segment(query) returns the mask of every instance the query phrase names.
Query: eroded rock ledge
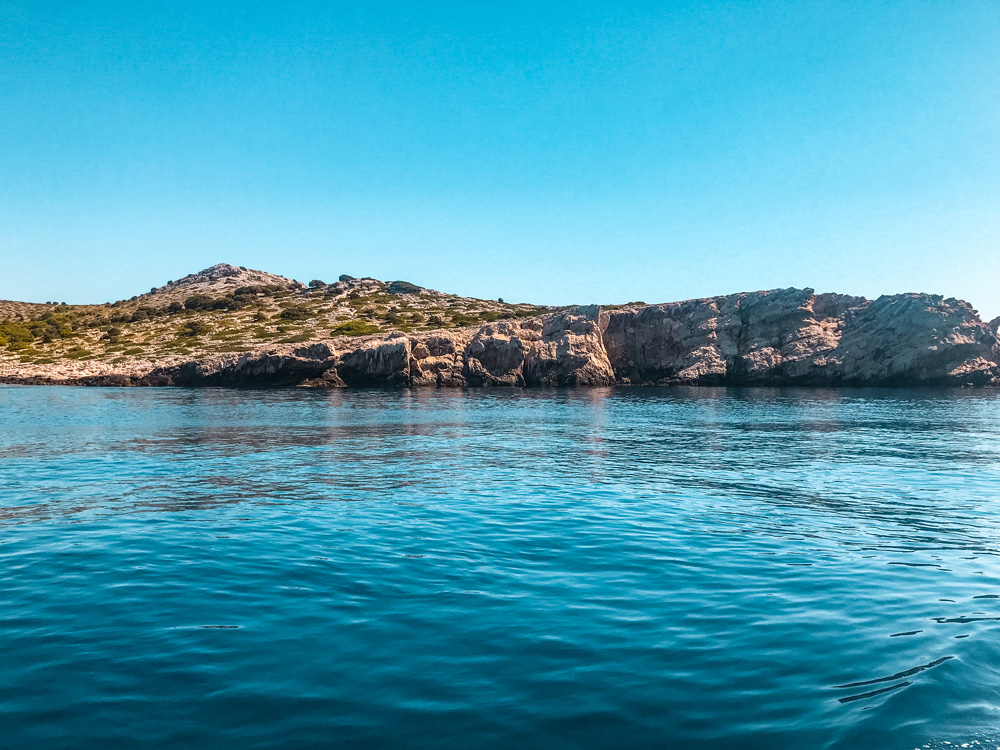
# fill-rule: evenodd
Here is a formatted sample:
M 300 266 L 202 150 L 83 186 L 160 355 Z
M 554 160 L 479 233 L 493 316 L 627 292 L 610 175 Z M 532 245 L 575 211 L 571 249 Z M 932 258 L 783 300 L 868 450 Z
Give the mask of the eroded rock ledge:
M 494 322 L 478 328 L 360 338 L 347 337 L 208 358 L 142 372 L 114 372 L 88 377 L 64 377 L 56 370 L 4 376 L 6 382 L 96 385 L 206 386 L 254 387 L 298 385 L 315 387 L 376 386 L 600 386 L 616 384 L 765 385 L 932 385 L 975 386 L 1000 385 L 1000 350 L 996 322 L 985 324 L 967 302 L 926 294 L 891 295 L 874 300 L 835 294 L 815 294 L 811 289 L 789 289 L 732 295 L 633 308 L 606 310 L 593 306 L 531 318 Z

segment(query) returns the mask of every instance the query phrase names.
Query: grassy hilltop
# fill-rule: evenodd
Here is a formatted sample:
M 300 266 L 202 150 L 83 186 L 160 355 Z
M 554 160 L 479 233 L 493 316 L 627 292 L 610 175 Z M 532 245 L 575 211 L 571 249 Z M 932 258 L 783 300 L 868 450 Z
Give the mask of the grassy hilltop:
M 556 308 L 461 297 L 425 289 L 403 281 L 385 282 L 373 279 L 342 276 L 334 284 L 315 280 L 306 285 L 280 276 L 226 264 L 220 264 L 128 300 L 92 305 L 41 304 L 0 301 L 0 363 L 47 364 L 71 360 L 120 364 L 133 361 L 159 363 L 193 359 L 217 353 L 246 351 L 272 344 L 388 332 L 462 328 L 501 319 L 540 315 Z

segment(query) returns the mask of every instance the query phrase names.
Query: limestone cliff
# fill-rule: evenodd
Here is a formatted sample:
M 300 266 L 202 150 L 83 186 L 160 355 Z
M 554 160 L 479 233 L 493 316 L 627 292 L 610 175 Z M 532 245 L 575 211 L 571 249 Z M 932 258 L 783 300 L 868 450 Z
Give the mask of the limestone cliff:
M 603 341 L 618 382 L 642 383 L 855 385 L 862 384 L 909 385 L 927 384 L 984 385 L 997 377 L 999 353 L 996 335 L 966 302 L 925 294 L 886 295 L 874 301 L 835 294 L 814 294 L 812 290 L 787 289 L 734 295 L 611 312 L 602 316 Z

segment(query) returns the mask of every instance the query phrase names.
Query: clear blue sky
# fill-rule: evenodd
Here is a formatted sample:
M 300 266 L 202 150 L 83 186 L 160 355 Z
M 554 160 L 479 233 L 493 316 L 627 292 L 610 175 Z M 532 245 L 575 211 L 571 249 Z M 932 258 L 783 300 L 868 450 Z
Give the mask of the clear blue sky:
M 657 2 L 489 3 L 17 2 L 0 1 L 0 298 L 86 302 L 123 298 L 222 260 L 307 280 L 347 274 L 406 280 L 460 294 L 550 303 L 660 301 L 791 285 L 865 295 L 920 290 L 967 298 L 987 316 L 1000 315 L 1000 2 Z

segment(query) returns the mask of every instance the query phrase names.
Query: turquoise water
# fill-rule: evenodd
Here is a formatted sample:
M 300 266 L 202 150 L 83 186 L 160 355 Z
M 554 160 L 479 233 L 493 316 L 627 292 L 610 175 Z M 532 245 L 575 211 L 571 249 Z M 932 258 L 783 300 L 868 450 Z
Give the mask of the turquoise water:
M 491 747 L 902 748 L 1000 744 L 1000 396 L 966 391 L 679 389 L 332 391 L 251 391 L 0 387 L 0 747 Z

